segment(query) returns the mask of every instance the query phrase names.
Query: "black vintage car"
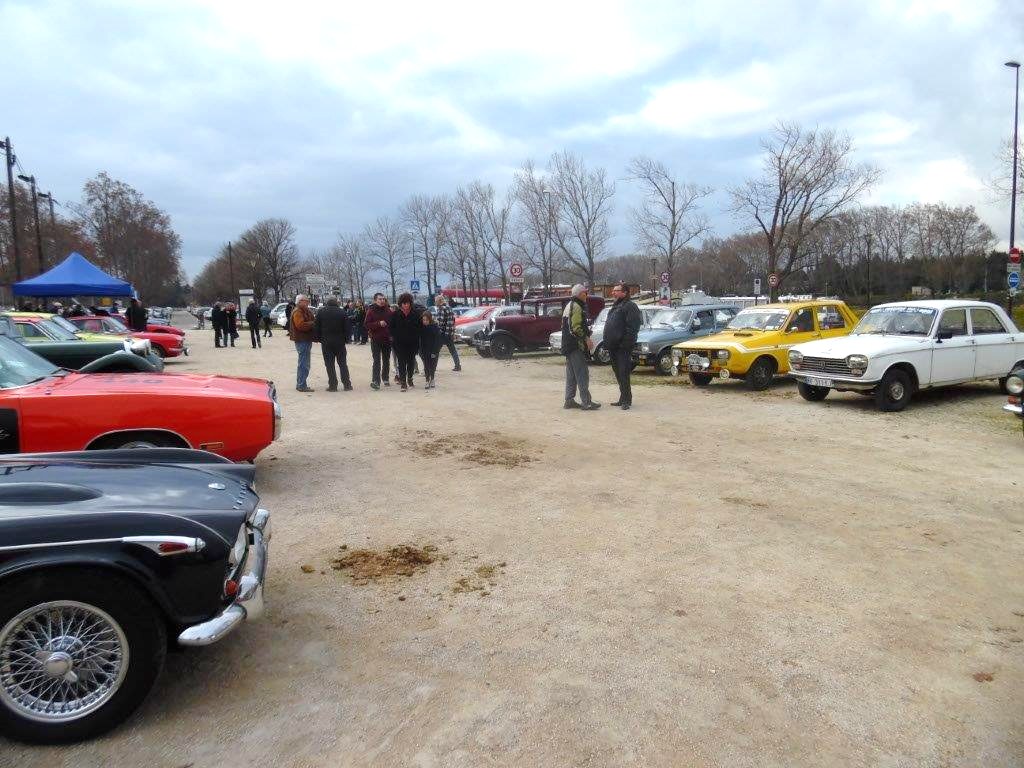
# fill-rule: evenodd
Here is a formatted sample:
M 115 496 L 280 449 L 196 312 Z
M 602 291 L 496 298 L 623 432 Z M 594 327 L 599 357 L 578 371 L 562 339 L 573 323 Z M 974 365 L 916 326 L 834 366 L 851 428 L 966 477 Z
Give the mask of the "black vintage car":
M 90 738 L 119 724 L 141 703 L 159 676 L 170 641 L 186 647 L 216 643 L 245 620 L 262 614 L 270 513 L 261 508 L 252 484 L 254 467 L 234 464 L 211 453 L 182 449 L 138 449 L 10 456 L 0 461 L 0 733 L 22 741 L 57 743 Z

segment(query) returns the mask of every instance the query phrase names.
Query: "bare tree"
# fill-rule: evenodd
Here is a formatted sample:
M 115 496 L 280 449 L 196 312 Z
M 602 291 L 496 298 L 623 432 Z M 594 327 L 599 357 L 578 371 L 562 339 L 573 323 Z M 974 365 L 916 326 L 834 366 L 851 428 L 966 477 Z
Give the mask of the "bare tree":
M 549 175 L 552 181 L 554 202 L 558 211 L 559 226 L 554 231 L 559 247 L 567 260 L 593 285 L 595 280 L 595 263 L 603 254 L 611 235 L 608 223 L 615 190 L 614 183 L 608 181 L 604 168 L 588 169 L 580 157 L 564 151 L 552 156 L 549 166 Z
M 474 200 L 477 213 L 482 244 L 486 254 L 495 266 L 499 276 L 503 295 L 507 298 L 509 294 L 506 264 L 509 252 L 512 247 L 511 236 L 511 216 L 514 203 L 514 197 L 510 190 L 502 201 L 498 202 L 493 186 L 476 181 L 470 185 L 470 193 Z
M 518 206 L 515 240 L 527 264 L 538 272 L 545 292 L 555 283 L 555 273 L 562 265 L 555 246 L 557 239 L 554 232 L 558 220 L 551 193 L 543 178 L 536 173 L 532 161 L 528 160 L 516 175 L 513 187 Z
M 466 270 L 470 287 L 478 291 L 484 291 L 488 286 L 491 270 L 488 258 L 489 252 L 484 243 L 485 237 L 485 217 L 480 205 L 479 197 L 474 194 L 471 186 L 467 188 L 458 188 L 453 203 L 450 231 L 452 237 L 458 241 L 457 249 L 466 261 Z
M 441 251 L 448 237 L 447 229 L 450 207 L 448 200 L 442 196 L 414 195 L 408 199 L 401 209 L 402 220 L 409 230 L 413 259 L 418 254 L 422 255 L 426 270 L 426 279 L 429 294 L 439 282 L 438 274 L 438 264 Z
M 399 277 L 409 264 L 409 249 L 408 236 L 401 223 L 387 216 L 382 216 L 365 228 L 364 236 L 369 252 L 369 265 L 385 273 L 392 295 L 392 301 L 397 302 L 397 292 Z
M 354 299 L 366 299 L 368 286 L 372 274 L 375 268 L 367 251 L 366 244 L 360 235 L 340 236 L 334 248 L 338 251 L 339 258 L 343 266 L 342 271 L 342 279 L 348 285 L 350 296 Z
M 880 178 L 880 170 L 866 164 L 854 165 L 851 160 L 852 141 L 848 135 L 838 135 L 833 131 L 805 130 L 795 124 L 779 123 L 772 138 L 762 142 L 764 153 L 762 176 L 730 190 L 734 214 L 754 219 L 764 235 L 768 258 L 767 269 L 778 276 L 780 285 L 789 276 L 806 264 L 807 251 L 803 246 L 820 226 L 851 205 Z M 777 297 L 777 286 L 770 288 L 772 300 Z
M 649 258 L 655 258 L 672 277 L 685 249 L 692 241 L 710 230 L 709 219 L 698 211 L 699 201 L 711 194 L 711 188 L 677 181 L 663 163 L 641 155 L 632 160 L 627 169 L 628 179 L 639 184 L 643 193 L 641 204 L 631 209 L 631 223 L 637 248 Z
M 258 221 L 238 238 L 238 243 L 248 259 L 253 260 L 256 264 L 254 269 L 264 275 L 268 286 L 274 291 L 275 301 L 280 301 L 288 286 L 296 281 L 301 273 L 301 267 L 299 251 L 295 241 L 296 229 L 288 220 L 279 218 L 270 218 Z
M 1011 137 L 1003 141 L 996 156 L 997 170 L 987 183 L 995 200 L 1009 200 L 1012 194 L 1013 158 L 1013 141 Z M 1018 196 L 1024 196 L 1024 136 L 1018 140 L 1018 173 L 1017 186 Z

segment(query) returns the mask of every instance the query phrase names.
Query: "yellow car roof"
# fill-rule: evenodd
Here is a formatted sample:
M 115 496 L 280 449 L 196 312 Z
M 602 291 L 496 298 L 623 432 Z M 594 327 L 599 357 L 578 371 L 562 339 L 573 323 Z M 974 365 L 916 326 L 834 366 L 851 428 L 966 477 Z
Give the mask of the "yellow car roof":
M 33 317 L 46 319 L 55 316 L 51 313 L 34 311 L 13 311 L 5 313 L 8 317 Z
M 838 304 L 844 304 L 843 300 L 833 299 L 820 299 L 816 300 L 811 300 L 795 302 L 778 302 L 765 304 L 751 305 L 742 309 L 782 309 L 789 310 L 806 308 L 829 304 L 833 305 Z

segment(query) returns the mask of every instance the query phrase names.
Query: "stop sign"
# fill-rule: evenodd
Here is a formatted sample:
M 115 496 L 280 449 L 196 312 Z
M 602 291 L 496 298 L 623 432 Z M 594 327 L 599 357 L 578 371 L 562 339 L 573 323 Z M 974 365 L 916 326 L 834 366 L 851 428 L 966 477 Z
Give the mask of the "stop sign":
M 1020 249 L 1015 247 L 1015 248 L 1010 249 L 1008 257 L 1010 263 L 1019 264 L 1021 260 L 1021 256 Z

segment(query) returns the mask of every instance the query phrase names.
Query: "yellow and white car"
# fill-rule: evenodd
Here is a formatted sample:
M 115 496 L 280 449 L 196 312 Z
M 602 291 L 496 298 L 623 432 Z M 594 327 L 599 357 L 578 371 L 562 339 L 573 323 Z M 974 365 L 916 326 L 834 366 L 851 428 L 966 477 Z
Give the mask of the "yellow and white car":
M 715 378 L 742 378 L 750 390 L 763 390 L 769 386 L 774 376 L 789 374 L 788 348 L 800 343 L 849 334 L 857 322 L 856 316 L 844 302 L 836 300 L 814 300 L 792 303 L 779 303 L 748 307 L 739 312 L 720 333 L 680 343 L 672 348 L 672 374 L 677 376 L 686 371 L 693 385 L 706 386 Z

